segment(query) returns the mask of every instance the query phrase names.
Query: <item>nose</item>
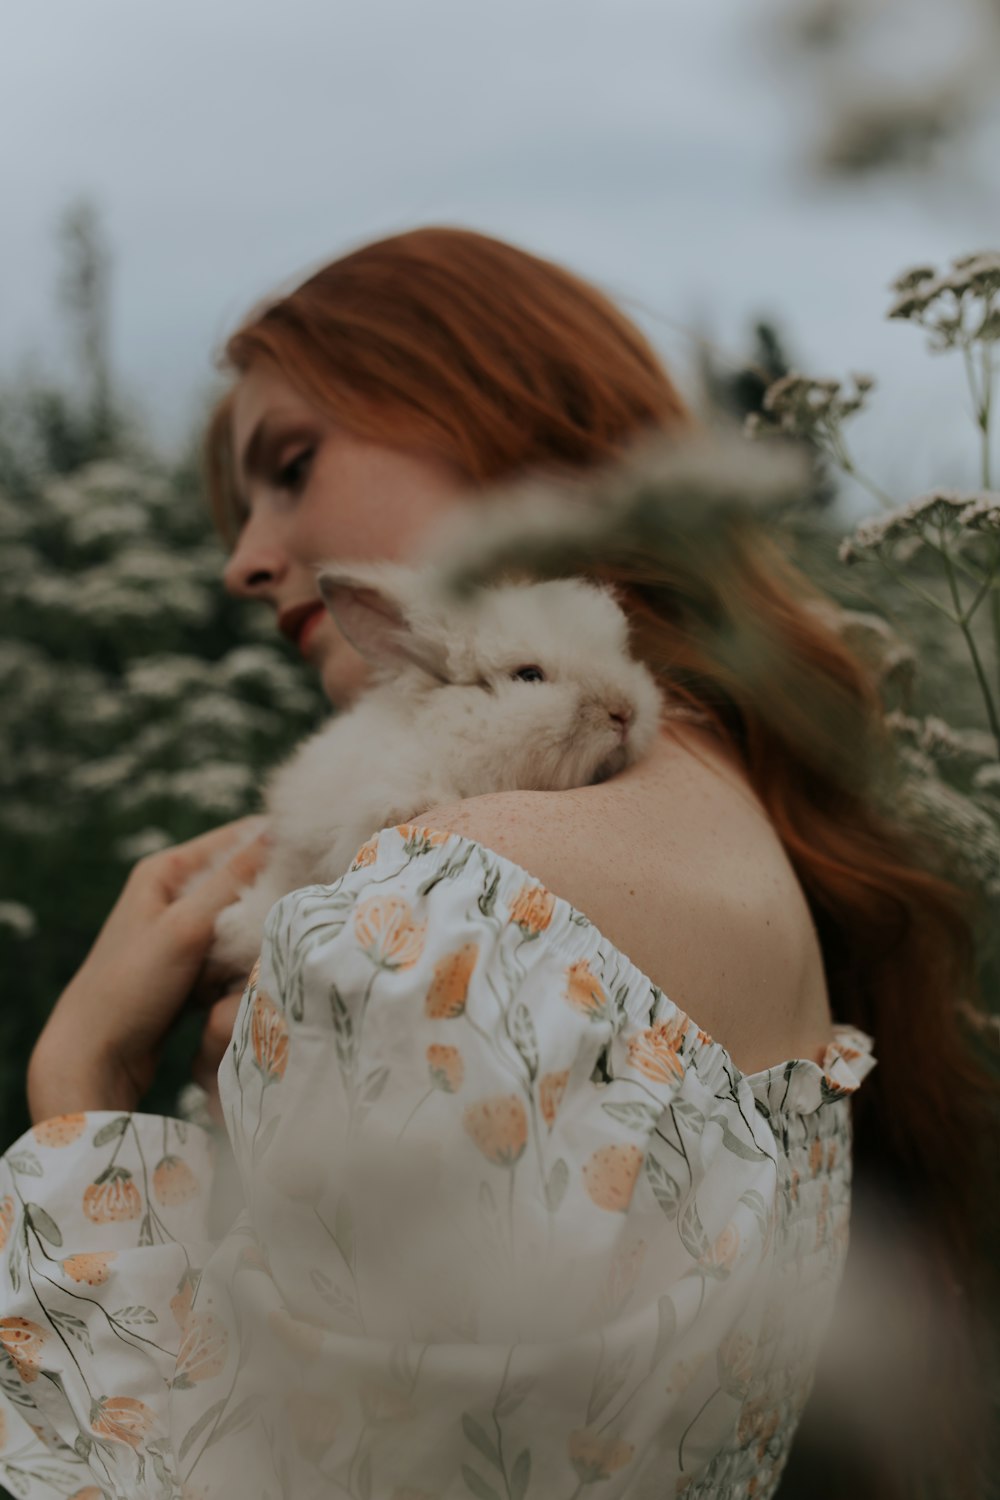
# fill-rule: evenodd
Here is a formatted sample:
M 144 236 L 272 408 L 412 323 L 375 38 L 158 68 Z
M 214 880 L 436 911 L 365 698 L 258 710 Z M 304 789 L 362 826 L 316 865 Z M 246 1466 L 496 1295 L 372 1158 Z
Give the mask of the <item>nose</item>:
M 265 597 L 284 577 L 288 569 L 288 560 L 274 537 L 251 519 L 244 525 L 235 547 L 223 569 L 222 578 L 224 587 L 231 595 L 254 598 Z

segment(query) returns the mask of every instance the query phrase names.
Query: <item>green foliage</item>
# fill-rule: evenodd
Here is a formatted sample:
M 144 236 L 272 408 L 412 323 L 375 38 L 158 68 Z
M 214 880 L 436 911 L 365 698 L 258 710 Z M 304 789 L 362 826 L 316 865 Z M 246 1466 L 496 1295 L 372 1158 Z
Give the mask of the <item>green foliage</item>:
M 94 433 L 62 394 L 28 389 L 0 411 L 0 700 L 0 964 L 17 979 L 17 1004 L 5 1006 L 0 1021 L 0 1128 L 9 1142 L 28 1126 L 23 1082 L 28 1055 L 49 1010 L 84 958 L 136 858 L 254 810 L 262 774 L 320 721 L 326 705 L 308 671 L 280 641 L 269 616 L 224 594 L 220 577 L 224 557 L 190 466 L 167 471 L 143 454 L 136 439 L 122 440 L 124 458 L 107 457 L 107 431 Z M 190 1015 L 179 1028 L 145 1108 L 171 1112 L 196 1050 L 200 1017 Z

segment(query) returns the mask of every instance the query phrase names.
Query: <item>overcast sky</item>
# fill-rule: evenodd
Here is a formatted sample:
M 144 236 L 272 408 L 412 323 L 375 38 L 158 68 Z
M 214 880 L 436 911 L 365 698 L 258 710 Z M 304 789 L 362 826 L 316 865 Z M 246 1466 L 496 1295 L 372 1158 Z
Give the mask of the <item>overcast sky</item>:
M 901 461 L 919 471 L 946 463 L 931 415 L 945 407 L 958 424 L 963 402 L 960 367 L 923 355 L 918 331 L 884 321 L 888 279 L 917 260 L 942 261 L 996 239 L 997 137 L 982 137 L 953 170 L 931 181 L 880 178 L 850 187 L 823 182 L 807 170 L 808 146 L 817 129 L 813 80 L 768 40 L 768 0 L 382 0 L 29 0 L 3 0 L 0 33 L 0 202 L 4 203 L 0 288 L 0 374 L 34 350 L 54 365 L 62 353 L 53 310 L 56 269 L 53 228 L 67 202 L 85 192 L 99 204 L 114 252 L 113 349 L 116 376 L 145 408 L 161 443 L 173 443 L 194 418 L 210 382 L 216 348 L 251 305 L 353 245 L 414 224 L 445 221 L 500 235 L 580 270 L 622 301 L 652 336 L 683 381 L 695 326 L 706 326 L 722 349 L 741 355 L 757 314 L 777 317 L 798 360 L 823 374 L 868 368 L 882 379 L 879 416 L 857 430 L 876 462 L 903 431 L 910 435 Z

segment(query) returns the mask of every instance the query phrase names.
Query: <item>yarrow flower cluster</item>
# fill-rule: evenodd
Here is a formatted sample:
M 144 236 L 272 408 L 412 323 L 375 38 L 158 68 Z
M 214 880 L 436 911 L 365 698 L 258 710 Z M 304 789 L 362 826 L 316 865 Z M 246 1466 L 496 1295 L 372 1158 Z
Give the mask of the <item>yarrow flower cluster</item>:
M 853 392 L 847 393 L 842 382 L 831 378 L 812 378 L 793 372 L 779 379 L 768 388 L 763 398 L 761 411 L 747 416 L 744 429 L 746 436 L 755 437 L 771 432 L 817 441 L 835 431 L 845 419 L 861 409 L 869 392 L 875 387 L 874 377 L 867 374 L 852 374 Z
M 886 316 L 917 323 L 931 333 L 930 348 L 934 353 L 975 342 L 988 343 L 1000 340 L 1000 307 L 994 303 L 1000 289 L 1000 251 L 982 251 L 953 259 L 950 270 L 940 273 L 932 266 L 920 265 L 905 271 L 891 283 L 890 290 L 897 294 Z
M 877 555 L 887 544 L 903 540 L 922 539 L 922 529 L 928 525 L 973 531 L 1000 533 L 1000 492 L 991 491 L 965 492 L 947 489 L 936 489 L 916 498 L 905 505 L 859 522 L 853 534 L 842 542 L 839 549 L 839 559 L 846 564 L 856 563 L 867 556 Z M 896 551 L 896 561 L 907 560 Z M 917 549 L 912 546 L 909 556 Z

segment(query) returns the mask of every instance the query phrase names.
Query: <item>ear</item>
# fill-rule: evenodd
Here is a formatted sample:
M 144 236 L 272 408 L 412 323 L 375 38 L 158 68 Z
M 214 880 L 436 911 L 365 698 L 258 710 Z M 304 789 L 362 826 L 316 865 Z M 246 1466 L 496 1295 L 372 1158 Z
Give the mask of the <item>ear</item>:
M 340 630 L 360 654 L 377 667 L 397 669 L 404 664 L 414 665 L 440 681 L 447 682 L 445 651 L 440 643 L 430 639 L 415 628 L 404 593 L 397 581 L 389 581 L 384 567 L 377 578 L 360 571 L 324 569 L 316 574 L 319 591 Z

